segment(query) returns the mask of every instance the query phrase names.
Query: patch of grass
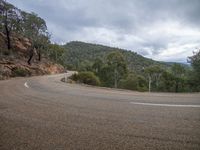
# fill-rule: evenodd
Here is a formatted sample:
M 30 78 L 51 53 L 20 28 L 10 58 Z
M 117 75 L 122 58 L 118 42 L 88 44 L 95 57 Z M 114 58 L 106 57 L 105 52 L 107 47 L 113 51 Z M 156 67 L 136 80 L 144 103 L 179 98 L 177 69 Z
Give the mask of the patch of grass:
M 32 75 L 30 74 L 32 73 L 28 70 L 24 68 L 16 67 L 12 69 L 12 76 L 15 77 L 24 77 Z

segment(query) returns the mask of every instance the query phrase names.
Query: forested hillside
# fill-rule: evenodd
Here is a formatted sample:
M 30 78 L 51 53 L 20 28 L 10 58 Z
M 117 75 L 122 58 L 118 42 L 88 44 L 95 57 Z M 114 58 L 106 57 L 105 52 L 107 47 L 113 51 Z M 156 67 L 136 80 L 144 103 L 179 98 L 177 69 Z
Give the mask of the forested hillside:
M 65 54 L 65 63 L 67 64 L 68 68 L 78 70 L 84 70 L 84 68 L 92 65 L 95 61 L 95 60 L 99 58 L 103 61 L 105 61 L 107 55 L 111 52 L 120 52 L 124 56 L 125 60 L 128 65 L 129 70 L 139 73 L 145 68 L 154 65 L 158 65 L 164 68 L 168 69 L 171 65 L 163 62 L 161 62 L 146 58 L 136 53 L 135 52 L 117 48 L 109 47 L 101 45 L 87 43 L 75 41 L 72 42 L 68 43 L 64 46 L 64 47 L 66 51 Z
M 58 73 L 64 71 L 63 67 L 54 63 L 54 56 L 52 56 L 52 52 L 54 55 L 55 47 L 60 47 L 51 44 L 50 39 L 45 20 L 44 20 L 34 13 L 28 13 L 19 9 L 11 4 L 4 1 L 0 0 L 0 79 L 5 79 L 10 77 L 21 76 L 25 76 L 45 74 L 54 73 Z
M 185 92 L 198 91 L 200 86 L 194 82 L 199 76 L 190 76 L 194 72 L 191 67 L 188 67 L 187 65 L 176 63 L 169 63 L 161 62 L 146 58 L 134 52 L 125 50 L 122 49 L 87 43 L 74 41 L 64 45 L 64 53 L 62 56 L 64 64 L 69 69 L 78 70 L 80 73 L 71 77 L 72 80 L 83 83 L 101 86 L 120 88 L 143 91 L 155 91 L 178 92 Z M 189 59 L 194 60 L 191 58 L 197 58 L 194 56 Z

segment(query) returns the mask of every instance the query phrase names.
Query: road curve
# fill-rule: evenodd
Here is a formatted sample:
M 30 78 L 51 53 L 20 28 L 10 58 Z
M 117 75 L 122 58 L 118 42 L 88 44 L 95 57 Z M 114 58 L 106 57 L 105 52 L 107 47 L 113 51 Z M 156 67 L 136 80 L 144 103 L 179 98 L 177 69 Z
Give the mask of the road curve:
M 0 82 L 0 150 L 83 150 L 126 150 L 140 150 L 144 149 L 153 150 L 166 150 L 170 149 L 177 150 L 200 150 L 200 107 L 188 107 L 191 106 L 200 106 L 200 94 L 178 94 L 156 93 L 144 93 L 119 90 L 115 90 L 104 88 L 95 88 L 72 84 L 67 84 L 60 81 L 64 74 L 59 75 L 45 76 L 26 78 L 17 78 Z M 170 107 L 172 105 L 179 107 Z

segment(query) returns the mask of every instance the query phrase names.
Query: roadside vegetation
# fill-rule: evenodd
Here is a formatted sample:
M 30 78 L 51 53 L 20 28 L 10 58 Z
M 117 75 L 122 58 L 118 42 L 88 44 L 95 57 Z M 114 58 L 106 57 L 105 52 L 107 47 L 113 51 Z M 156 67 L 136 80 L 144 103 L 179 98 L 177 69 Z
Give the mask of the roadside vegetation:
M 122 53 L 118 52 L 111 52 L 107 55 L 105 60 L 99 59 L 101 58 L 96 59 L 93 63 L 85 66 L 80 69 L 80 73 L 72 75 L 71 79 L 80 82 L 80 83 L 91 84 L 89 79 L 89 78 L 93 79 L 94 77 L 100 79 L 97 85 L 107 87 L 119 88 L 133 90 L 142 91 L 165 92 L 195 92 L 200 91 L 200 86 L 199 88 L 200 82 L 199 74 L 200 62 L 199 64 L 200 58 L 200 50 L 192 56 L 187 59 L 191 63 L 191 67 L 185 67 L 184 65 L 177 63 L 173 63 L 170 67 L 164 68 L 159 65 L 152 65 L 143 69 L 140 73 L 133 72 L 132 70 L 128 69 L 128 66 Z M 87 75 L 87 80 L 80 80 L 81 76 L 85 77 L 84 73 L 89 74 L 94 74 L 88 77 Z M 87 72 L 82 73 L 86 70 Z
M 31 72 L 28 70 L 24 68 L 17 67 L 12 69 L 14 70 L 11 72 L 13 72 L 12 76 L 15 77 L 24 77 L 31 76 Z
M 100 85 L 100 81 L 98 77 L 92 72 L 79 72 L 81 73 L 76 73 L 71 76 L 70 79 L 77 82 L 78 83 L 82 83 L 95 86 L 99 86 Z

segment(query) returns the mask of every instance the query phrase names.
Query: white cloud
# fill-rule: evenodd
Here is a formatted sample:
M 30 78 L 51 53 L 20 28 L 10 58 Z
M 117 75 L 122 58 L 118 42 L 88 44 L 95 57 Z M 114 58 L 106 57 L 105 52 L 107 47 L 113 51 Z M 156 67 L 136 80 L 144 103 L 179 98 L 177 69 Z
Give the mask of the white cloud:
M 187 56 L 190 56 L 195 48 L 200 46 L 200 0 L 169 0 L 165 1 L 155 0 L 128 0 L 124 1 L 118 0 L 101 0 L 97 1 L 89 0 L 75 0 L 77 1 L 69 0 L 50 0 L 46 1 L 42 0 L 28 0 L 30 1 L 22 0 L 7 0 L 22 9 L 36 12 L 40 16 L 46 20 L 49 31 L 52 33 L 52 41 L 59 43 L 65 43 L 74 40 L 97 43 L 115 47 L 124 48 L 135 51 L 143 55 L 157 60 L 168 61 L 175 61 L 186 62 Z

